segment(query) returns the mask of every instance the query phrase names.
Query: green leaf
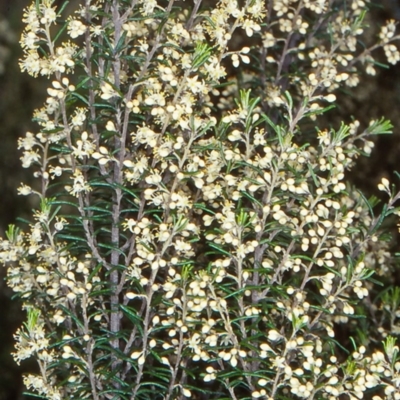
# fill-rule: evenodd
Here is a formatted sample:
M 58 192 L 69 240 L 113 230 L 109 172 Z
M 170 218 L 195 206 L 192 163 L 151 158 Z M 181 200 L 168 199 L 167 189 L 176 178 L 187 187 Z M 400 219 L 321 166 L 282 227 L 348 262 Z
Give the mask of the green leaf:
M 41 313 L 40 310 L 36 309 L 32 307 L 28 307 L 27 312 L 27 322 L 24 323 L 24 324 L 27 329 L 29 333 L 33 332 L 35 327 L 36 327 L 38 319 Z
M 287 106 L 288 110 L 292 110 L 293 108 L 293 100 L 289 91 L 286 90 L 284 93 L 284 96 L 287 101 Z
M 121 304 L 120 307 L 120 308 L 129 319 L 138 327 L 141 334 L 142 335 L 143 334 L 142 325 L 142 321 L 141 317 L 137 314 L 137 310 L 134 309 L 134 308 L 127 306 L 125 306 Z
M 245 190 L 240 192 L 244 197 L 245 197 L 251 201 L 256 204 L 260 207 L 262 207 L 262 203 L 259 201 L 253 196 Z
M 88 278 L 89 283 L 90 282 L 94 279 L 92 278 L 99 276 L 99 273 L 103 265 L 100 263 L 98 263 L 94 269 L 91 272 Z
M 333 104 L 332 104 L 320 109 L 312 110 L 304 114 L 304 117 L 309 117 L 313 115 L 319 115 L 323 114 L 332 109 L 337 107 Z
M 122 34 L 119 39 L 118 43 L 117 44 L 113 50 L 113 54 L 115 55 L 119 53 L 122 53 L 128 46 L 125 44 L 127 32 L 124 30 Z
M 60 16 L 65 9 L 69 3 L 69 1 L 67 0 L 65 1 L 64 1 L 62 5 L 58 11 L 57 14 L 57 16 Z
M 20 231 L 15 225 L 11 224 L 10 224 L 6 232 L 6 235 L 10 243 L 15 243 Z
M 59 306 L 63 311 L 63 312 L 71 318 L 76 324 L 80 329 L 85 330 L 84 324 L 77 318 L 77 316 L 72 313 L 69 309 L 64 306 L 60 304 Z
M 46 399 L 44 400 L 48 399 L 48 397 L 40 396 L 42 395 L 35 394 L 31 392 L 23 392 L 23 395 L 26 396 L 38 398 L 42 399 Z
M 374 214 L 372 206 L 368 200 L 363 193 L 359 190 L 357 190 L 361 198 L 364 202 L 368 208 L 370 213 L 371 217 L 374 218 Z
M 391 134 L 392 132 L 393 126 L 389 120 L 384 120 L 386 119 L 382 118 L 379 120 L 373 121 L 369 126 L 366 131 L 370 134 L 373 135 L 387 134 Z
M 57 236 L 59 239 L 70 240 L 74 241 L 79 242 L 87 243 L 87 240 L 85 238 L 71 235 L 67 234 L 64 234 L 58 233 Z
M 84 97 L 75 91 L 73 92 L 71 92 L 70 95 L 71 96 L 80 100 L 87 106 L 91 105 L 90 104 L 89 100 Z
M 374 227 L 371 232 L 368 233 L 372 234 L 375 233 L 379 228 L 383 222 L 387 215 L 387 212 L 388 208 L 387 204 L 384 204 L 383 207 L 383 209 Z
M 349 126 L 342 123 L 338 131 L 334 131 L 333 136 L 335 141 L 341 142 L 342 141 L 347 137 L 350 135 L 350 128 Z
M 59 29 L 56 35 L 53 40 L 53 43 L 56 43 L 59 38 L 62 34 L 67 28 L 68 26 L 68 22 L 67 22 L 65 23 L 64 23 L 63 27 Z M 68 3 L 67 1 L 63 6 L 64 9 Z M 61 12 L 60 10 L 59 15 Z
M 217 254 L 223 254 L 229 257 L 230 257 L 233 255 L 221 247 L 214 243 L 208 243 L 209 246 L 217 251 Z M 211 254 L 213 254 L 213 252 L 207 252 L 206 255 Z
M 208 208 L 206 206 L 204 203 L 195 203 L 193 206 L 194 208 L 204 210 L 202 211 L 207 211 L 205 212 L 212 214 L 210 215 L 215 215 L 216 213 Z
M 112 215 L 112 211 L 102 208 L 94 206 L 89 206 L 84 208 L 85 211 L 97 211 L 103 214 L 107 214 L 111 216 Z
M 207 62 L 212 52 L 212 47 L 209 47 L 207 43 L 197 42 L 195 50 L 193 56 L 192 65 L 192 69 L 195 70 Z

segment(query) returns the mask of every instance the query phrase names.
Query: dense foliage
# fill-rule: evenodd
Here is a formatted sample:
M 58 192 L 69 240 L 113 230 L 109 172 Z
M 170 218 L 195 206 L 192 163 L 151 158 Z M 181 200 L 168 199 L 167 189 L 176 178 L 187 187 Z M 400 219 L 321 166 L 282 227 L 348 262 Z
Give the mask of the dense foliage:
M 354 119 L 336 127 L 320 125 L 336 100 L 335 92 L 361 83 L 363 73 L 375 74 L 374 50 L 382 48 L 390 64 L 400 61 L 394 20 L 382 27 L 374 43 L 365 43 L 367 1 L 355 0 L 222 0 L 208 6 L 201 1 L 111 0 L 85 0 L 67 20 L 53 0 L 38 0 L 25 10 L 21 68 L 32 76 L 45 75 L 51 79 L 45 105 L 33 115 L 40 128 L 19 140 L 24 168 L 32 168 L 37 186 L 21 185 L 19 194 L 37 196 L 39 205 L 25 229 L 10 225 L 7 238 L 0 241 L 0 261 L 8 267 L 8 284 L 22 297 L 28 320 L 16 333 L 16 362 L 36 357 L 41 374 L 25 376 L 25 385 L 45 399 L 252 399 L 311 399 L 362 398 L 366 392 L 375 399 L 400 399 L 400 364 L 395 336 L 399 333 L 400 288 L 387 286 L 394 263 L 382 222 L 397 211 L 395 204 L 400 195 L 385 178 L 378 187 L 390 197 L 379 214 L 374 211 L 375 199 L 367 199 L 346 181 L 346 173 L 359 157 L 372 152 L 374 135 L 391 132 L 391 124 L 382 118 L 364 127 Z

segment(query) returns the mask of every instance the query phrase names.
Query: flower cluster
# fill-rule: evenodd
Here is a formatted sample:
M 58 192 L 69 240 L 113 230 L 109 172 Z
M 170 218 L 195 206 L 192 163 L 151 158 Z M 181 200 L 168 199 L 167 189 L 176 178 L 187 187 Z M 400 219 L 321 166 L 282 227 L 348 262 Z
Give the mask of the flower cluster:
M 72 71 L 75 64 L 74 59 L 76 55 L 76 45 L 70 42 L 66 42 L 56 46 L 50 35 L 51 27 L 56 24 L 57 16 L 56 7 L 53 6 L 54 0 L 45 0 L 37 4 L 33 4 L 27 8 L 24 14 L 23 21 L 26 25 L 21 40 L 21 45 L 24 51 L 24 57 L 20 64 L 22 71 L 26 71 L 31 75 L 36 77 L 39 74 L 47 76 L 53 75 L 56 72 L 64 73 Z M 48 54 L 44 57 L 40 51 L 40 42 L 46 42 Z
M 382 215 L 375 216 L 369 201 L 347 182 L 346 174 L 359 156 L 371 153 L 374 134 L 389 133 L 392 126 L 382 118 L 364 127 L 358 121 L 309 133 L 309 126 L 325 123 L 319 116 L 329 109 L 338 88 L 357 85 L 363 69 L 374 74 L 373 50 L 382 47 L 390 64 L 399 61 L 394 21 L 382 28 L 374 45 L 364 49 L 359 43 L 365 34 L 366 1 L 221 0 L 209 7 L 196 0 L 192 8 L 177 9 L 173 1 L 87 1 L 60 28 L 61 14 L 50 0 L 38 0 L 24 13 L 25 30 L 20 41 L 25 53 L 21 68 L 34 76 L 45 75 L 51 78 L 45 106 L 34 113 L 40 129 L 18 140 L 23 167 L 32 169 L 38 185 L 21 185 L 19 194 L 36 196 L 41 202 L 25 232 L 11 225 L 6 239 L 0 239 L 0 262 L 8 267 L 8 284 L 21 296 L 28 311 L 29 329 L 17 331 L 16 361 L 35 356 L 40 366 L 40 375 L 25 377 L 26 387 L 47 398 L 135 399 L 216 398 L 362 398 L 366 391 L 383 388 L 387 399 L 397 399 L 399 366 L 393 337 L 398 325 L 390 313 L 399 315 L 399 290 L 380 295 L 371 275 L 384 279 L 392 268 L 389 248 L 378 229 L 385 216 L 393 212 L 399 196 L 385 179 L 378 187 L 390 197 Z M 374 328 L 363 338 L 354 321 L 372 317 Z M 57 45 L 52 36 L 54 28 L 64 29 L 72 41 Z M 351 344 L 340 336 L 340 328 L 348 329 L 354 340 Z M 377 349 L 380 339 L 386 339 L 383 350 Z

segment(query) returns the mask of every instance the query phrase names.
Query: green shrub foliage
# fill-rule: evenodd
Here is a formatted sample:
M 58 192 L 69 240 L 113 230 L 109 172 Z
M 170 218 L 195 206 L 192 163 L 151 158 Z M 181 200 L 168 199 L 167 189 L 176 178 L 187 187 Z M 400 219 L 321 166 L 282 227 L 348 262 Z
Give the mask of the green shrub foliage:
M 374 135 L 390 133 L 391 124 L 383 119 L 364 124 L 352 119 L 333 128 L 325 115 L 335 104 L 337 94 L 357 86 L 365 73 L 375 75 L 375 50 L 382 48 L 390 64 L 399 61 L 395 21 L 388 21 L 374 38 L 367 28 L 367 0 L 222 0 L 218 1 L 130 0 L 81 0 L 77 11 L 69 16 L 51 0 L 37 0 L 24 11 L 25 29 L 20 40 L 24 53 L 20 68 L 33 76 L 45 75 L 50 79 L 45 105 L 33 113 L 39 130 L 19 139 L 23 167 L 32 169 L 36 184 L 20 186 L 18 193 L 36 197 L 38 206 L 25 226 L 9 228 L 7 238 L 0 240 L 0 260 L 8 269 L 8 283 L 21 298 L 28 317 L 16 334 L 16 362 L 33 357 L 38 361 L 38 373 L 25 376 L 25 384 L 31 392 L 44 399 L 315 399 L 400 399 L 400 365 L 397 344 L 400 288 L 388 285 L 395 264 L 382 223 L 395 209 L 399 195 L 385 177 L 378 187 L 389 199 L 378 214 L 375 199 L 368 199 L 348 183 L 345 175 L 358 158 L 372 152 Z

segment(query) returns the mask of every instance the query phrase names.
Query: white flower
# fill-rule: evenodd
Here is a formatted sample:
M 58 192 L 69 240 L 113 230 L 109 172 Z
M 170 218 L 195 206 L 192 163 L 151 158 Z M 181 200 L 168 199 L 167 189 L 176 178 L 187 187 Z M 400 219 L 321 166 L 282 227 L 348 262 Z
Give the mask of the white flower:
M 111 84 L 107 83 L 108 82 L 103 82 L 101 85 L 100 90 L 101 88 L 102 93 L 100 97 L 105 100 L 108 100 L 114 97 L 118 96 L 118 94 L 114 89 Z
M 74 39 L 81 35 L 85 33 L 86 30 L 86 26 L 80 21 L 75 19 L 71 19 L 69 22 L 68 27 L 68 33 L 72 39 Z
M 383 177 L 381 180 L 381 183 L 378 184 L 378 188 L 380 191 L 384 191 L 388 193 L 390 196 L 391 191 L 390 188 L 390 184 L 389 180 Z
M 272 341 L 279 341 L 282 337 L 281 333 L 280 335 L 276 330 L 270 330 L 268 333 L 268 339 Z

